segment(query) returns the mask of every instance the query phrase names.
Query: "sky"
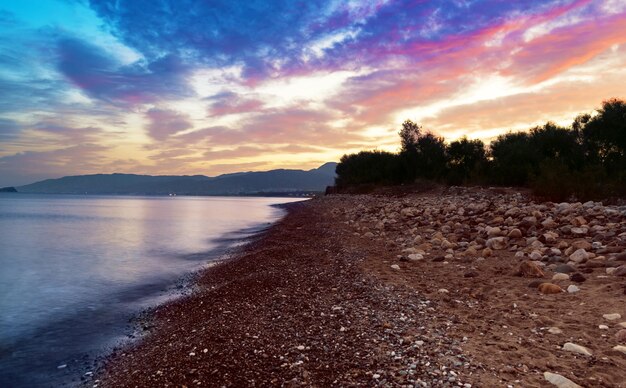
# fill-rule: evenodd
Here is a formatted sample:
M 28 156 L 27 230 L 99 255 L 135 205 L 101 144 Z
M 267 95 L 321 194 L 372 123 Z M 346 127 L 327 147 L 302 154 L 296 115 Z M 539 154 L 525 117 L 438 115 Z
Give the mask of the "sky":
M 146 174 L 208 175 L 279 168 L 314 168 L 328 161 L 338 161 L 343 154 L 366 149 L 398 150 L 400 124 L 408 118 L 450 141 L 465 136 L 488 141 L 501 133 L 528 129 L 549 120 L 568 126 L 578 113 L 590 113 L 609 97 L 626 98 L 626 0 L 429 0 L 302 0 L 90 0 L 0 0 L 0 187 L 69 175 L 116 172 Z

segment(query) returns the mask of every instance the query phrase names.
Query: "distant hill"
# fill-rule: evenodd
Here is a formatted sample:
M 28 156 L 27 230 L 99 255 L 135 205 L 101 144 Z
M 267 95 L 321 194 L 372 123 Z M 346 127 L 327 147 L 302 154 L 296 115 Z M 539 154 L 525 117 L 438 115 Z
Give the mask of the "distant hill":
M 257 195 L 268 194 L 323 191 L 325 187 L 334 184 L 335 170 L 337 163 L 329 162 L 315 169 L 306 171 L 300 170 L 280 169 L 262 172 L 250 172 L 227 174 L 214 177 L 209 177 L 200 175 L 192 176 L 157 176 L 126 174 L 104 174 L 69 176 L 57 179 L 50 179 L 23 186 L 17 187 L 17 191 L 21 193 L 78 194 L 156 195 L 165 195 L 169 194 L 186 195 Z
M 2 187 L 4 188 L 0 188 L 0 193 L 5 192 L 7 192 L 14 193 L 18 191 L 13 187 Z

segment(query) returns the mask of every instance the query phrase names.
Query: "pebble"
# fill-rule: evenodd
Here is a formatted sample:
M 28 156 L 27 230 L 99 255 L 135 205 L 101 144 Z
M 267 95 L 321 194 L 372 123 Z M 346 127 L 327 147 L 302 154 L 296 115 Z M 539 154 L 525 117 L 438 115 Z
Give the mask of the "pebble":
M 626 343 L 626 329 L 621 329 L 616 333 L 615 337 L 619 343 Z
M 615 345 L 612 349 L 620 352 L 624 354 L 626 354 L 626 346 L 618 345 L 616 347 Z
M 581 386 L 575 383 L 571 380 L 561 375 L 549 372 L 544 372 L 544 378 L 550 383 L 560 388 L 582 388 Z
M 567 288 L 567 292 L 570 293 L 575 293 L 580 291 L 580 288 L 575 285 L 569 285 Z
M 609 314 L 604 314 L 603 317 L 604 318 L 611 321 L 616 320 L 621 318 L 621 315 L 618 313 L 611 313 Z
M 412 261 L 416 261 L 423 260 L 423 255 L 418 253 L 408 254 L 408 259 Z
M 554 334 L 561 334 L 562 332 L 562 330 L 560 328 L 556 327 L 550 327 L 548 330 L 549 333 Z
M 571 275 L 570 276 L 570 280 L 575 281 L 573 282 L 581 283 L 585 281 L 587 281 L 586 280 L 585 276 L 580 273 L 575 273 Z
M 568 342 L 563 345 L 562 350 L 563 350 L 576 353 L 581 354 L 588 356 L 591 356 L 592 354 L 588 348 L 575 344 L 571 342 Z
M 557 265 L 554 269 L 554 272 L 561 273 L 575 273 L 576 271 L 576 269 L 572 266 L 568 264 L 559 264 L 561 265 Z
M 57 365 L 57 369 L 63 369 L 67 367 L 67 364 L 62 364 L 58 366 Z
M 625 277 L 626 275 L 626 265 L 622 265 L 622 266 L 616 268 L 614 272 L 613 270 L 613 275 L 616 276 L 621 277 Z
M 450 292 L 447 289 L 443 288 L 442 288 L 438 290 L 439 293 L 443 293 L 446 294 Z
M 513 238 L 521 238 L 522 236 L 522 232 L 519 230 L 521 229 L 514 228 L 508 233 L 508 237 Z
M 553 275 L 552 280 L 569 280 L 570 278 L 570 276 L 568 274 L 564 273 L 555 273 L 557 274 Z
M 570 260 L 576 263 L 581 263 L 586 260 L 587 260 L 589 256 L 585 249 L 579 249 L 572 253 L 569 257 Z
M 399 265 L 395 264 L 394 264 L 390 266 L 392 269 L 396 270 L 400 270 L 400 269 Z
M 555 294 L 563 292 L 562 288 L 559 286 L 555 284 L 549 283 L 541 283 L 538 288 L 541 293 L 546 294 Z
M 297 350 L 301 350 L 299 351 L 305 350 L 305 346 L 301 345 L 300 344 L 297 348 Z
M 598 328 L 602 330 L 607 330 L 610 328 L 606 325 L 599 325 Z
M 531 277 L 540 278 L 544 277 L 544 273 L 536 263 L 531 261 L 525 260 L 520 265 L 519 270 L 519 274 L 524 277 Z

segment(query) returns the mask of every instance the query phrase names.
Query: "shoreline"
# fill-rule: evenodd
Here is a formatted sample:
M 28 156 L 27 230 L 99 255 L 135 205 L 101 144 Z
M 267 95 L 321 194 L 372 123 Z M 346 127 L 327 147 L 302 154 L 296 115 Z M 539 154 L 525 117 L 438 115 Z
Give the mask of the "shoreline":
M 0 380 L 12 387 L 80 386 L 91 385 L 93 376 L 101 362 L 113 350 L 128 346 L 141 339 L 145 328 L 149 328 L 152 324 L 146 318 L 156 306 L 178 299 L 192 292 L 198 275 L 202 270 L 238 250 L 243 245 L 258 238 L 269 226 L 285 215 L 283 210 L 268 208 L 262 212 L 269 217 L 238 223 L 239 228 L 222 228 L 221 234 L 204 232 L 207 243 L 198 245 L 198 249 L 186 249 L 166 251 L 162 260 L 173 261 L 175 270 L 165 273 L 151 271 L 145 278 L 111 290 L 104 290 L 104 294 L 98 299 L 94 298 L 72 309 L 63 310 L 51 319 L 44 320 L 26 335 L 16 335 L 3 342 L 3 351 L 0 370 Z
M 68 385 L 88 386 L 97 385 L 95 376 L 102 370 L 104 364 L 110 359 L 111 355 L 128 348 L 134 347 L 148 336 L 155 325 L 155 312 L 163 307 L 183 300 L 193 293 L 201 276 L 211 268 L 233 259 L 244 250 L 246 246 L 253 243 L 259 239 L 275 224 L 280 221 L 284 214 L 272 222 L 264 222 L 257 225 L 229 232 L 211 240 L 217 246 L 207 251 L 194 253 L 185 257 L 192 256 L 195 261 L 201 260 L 205 261 L 198 268 L 175 279 L 150 299 L 158 302 L 142 302 L 148 307 L 142 307 L 129 317 L 128 322 L 121 331 L 112 338 L 111 344 L 105 347 L 99 352 L 91 355 L 93 368 L 84 366 L 71 382 L 67 381 Z M 281 209 L 286 213 L 287 209 L 291 203 L 271 205 L 269 206 Z M 76 377 L 80 377 L 80 381 L 76 381 Z
M 514 199 L 519 207 L 535 205 L 512 194 L 490 193 L 486 190 L 465 190 L 470 193 L 425 193 L 397 197 L 371 196 L 329 196 L 288 205 L 288 214 L 231 258 L 200 273 L 194 294 L 157 309 L 152 316 L 156 325 L 141 342 L 113 354 L 97 373 L 98 387 L 165 385 L 209 386 L 274 385 L 487 386 L 547 386 L 543 372 L 555 373 L 586 386 L 623 387 L 626 356 L 610 348 L 623 340 L 613 338 L 620 332 L 616 322 L 603 322 L 602 313 L 620 313 L 625 316 L 620 278 L 601 274 L 607 268 L 618 268 L 618 256 L 607 252 L 603 267 L 590 258 L 596 267 L 580 264 L 587 283 L 550 279 L 555 265 L 546 259 L 543 282 L 578 284 L 578 294 L 544 295 L 529 286 L 535 280 L 513 275 L 522 260 L 514 251 L 530 254 L 531 249 L 521 237 L 507 251 L 499 250 L 485 257 L 463 241 L 471 236 L 455 235 L 435 218 L 426 220 L 423 225 L 401 208 L 451 205 L 471 206 L 469 199 L 501 204 Z M 590 348 L 594 355 L 586 357 L 559 349 L 568 340 Z M 621 236 L 597 234 L 588 240 L 623 241 Z M 444 248 L 437 228 L 451 235 Z M 626 225 L 622 214 L 619 222 L 611 227 L 622 230 Z M 598 331 L 597 323 L 607 323 L 607 332 Z M 414 239 L 416 247 L 407 247 L 407 235 Z M 529 236 L 542 227 L 522 229 Z M 547 334 L 555 326 L 562 334 Z M 425 237 L 418 245 L 416 232 Z M 553 212 L 553 208 L 544 207 L 543 213 Z M 605 244 L 622 249 L 625 245 Z

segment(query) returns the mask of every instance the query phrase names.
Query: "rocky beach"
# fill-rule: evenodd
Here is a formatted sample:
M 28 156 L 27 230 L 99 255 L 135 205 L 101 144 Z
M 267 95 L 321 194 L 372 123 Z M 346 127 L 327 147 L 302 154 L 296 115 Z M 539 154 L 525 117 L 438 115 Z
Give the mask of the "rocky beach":
M 100 387 L 193 386 L 378 386 L 447 387 L 626 387 L 626 207 L 590 203 L 543 203 L 510 189 L 451 188 L 418 193 L 351 195 L 330 195 L 290 205 L 286 217 L 230 258 L 200 274 L 192 295 L 154 310 L 144 324 L 145 336 L 141 341 L 114 352 L 87 385 Z

